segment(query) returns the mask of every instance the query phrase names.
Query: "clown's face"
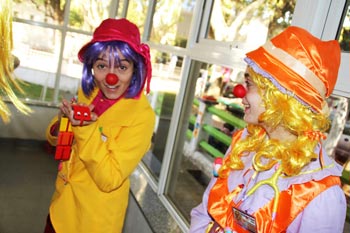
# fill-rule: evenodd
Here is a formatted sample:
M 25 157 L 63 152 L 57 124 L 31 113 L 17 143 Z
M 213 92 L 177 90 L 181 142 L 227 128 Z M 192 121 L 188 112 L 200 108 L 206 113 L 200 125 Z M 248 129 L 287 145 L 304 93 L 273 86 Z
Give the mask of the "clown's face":
M 126 60 L 124 56 L 117 50 L 121 63 L 115 64 L 114 58 L 111 62 L 110 60 L 109 51 L 100 54 L 99 58 L 97 60 L 93 65 L 93 72 L 96 84 L 103 93 L 106 98 L 111 99 L 117 99 L 123 95 L 130 85 L 134 70 L 134 65 L 132 61 Z M 114 74 L 118 77 L 118 81 L 114 84 L 110 86 L 106 81 L 106 76 L 110 73 Z
M 258 86 L 254 83 L 250 77 L 247 77 L 245 81 L 246 94 L 242 100 L 242 104 L 243 104 L 245 108 L 244 113 L 245 113 L 244 118 L 245 121 L 250 124 L 255 124 L 255 125 L 259 124 L 259 117 L 264 111 L 265 113 L 265 108 L 263 105 L 262 99 L 259 93 L 259 91 Z

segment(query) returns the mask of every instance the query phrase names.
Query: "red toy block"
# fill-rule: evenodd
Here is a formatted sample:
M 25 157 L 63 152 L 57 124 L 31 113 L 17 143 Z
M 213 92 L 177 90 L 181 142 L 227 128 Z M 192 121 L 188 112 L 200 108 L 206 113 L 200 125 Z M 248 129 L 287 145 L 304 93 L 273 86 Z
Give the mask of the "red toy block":
M 56 148 L 55 155 L 55 159 L 58 160 L 68 160 L 70 156 L 71 148 L 72 142 L 73 144 L 74 135 L 72 131 L 70 122 L 68 118 L 64 117 L 62 117 L 60 122 L 59 133 L 58 135 Z
M 73 139 L 74 136 L 72 132 L 60 132 L 58 136 L 57 143 L 58 146 L 65 145 L 72 145 Z
M 88 106 L 74 105 L 72 105 L 72 106 L 74 113 L 74 119 L 82 121 L 90 121 L 91 119 L 91 114 L 90 110 Z
M 57 160 L 68 160 L 70 156 L 71 150 L 71 146 L 69 145 L 65 145 L 67 146 L 58 146 L 56 147 L 55 158 Z

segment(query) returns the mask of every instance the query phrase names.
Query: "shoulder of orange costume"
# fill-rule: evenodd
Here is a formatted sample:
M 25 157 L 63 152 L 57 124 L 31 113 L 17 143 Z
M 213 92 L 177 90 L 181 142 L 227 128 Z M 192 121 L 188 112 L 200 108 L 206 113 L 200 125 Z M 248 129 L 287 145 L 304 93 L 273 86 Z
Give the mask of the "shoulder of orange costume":
M 239 129 L 235 131 L 234 132 L 232 136 L 232 141 L 238 140 L 239 139 L 243 137 L 245 137 L 246 133 L 247 135 L 246 128 L 242 128 L 240 129 Z

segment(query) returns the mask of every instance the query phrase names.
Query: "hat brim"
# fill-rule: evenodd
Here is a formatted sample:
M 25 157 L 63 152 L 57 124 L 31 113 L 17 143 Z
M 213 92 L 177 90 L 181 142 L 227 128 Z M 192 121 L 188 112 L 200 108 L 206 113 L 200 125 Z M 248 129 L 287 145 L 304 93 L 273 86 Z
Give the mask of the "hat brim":
M 82 62 L 84 62 L 84 55 L 87 49 L 93 44 L 97 42 L 102 42 L 117 41 L 121 41 L 126 43 L 137 53 L 141 55 L 146 59 L 138 48 L 137 48 L 132 44 L 128 43 L 128 41 L 124 40 L 118 40 L 107 38 L 105 39 L 99 39 L 97 40 L 93 39 L 82 47 L 79 51 L 78 54 L 78 59 Z
M 319 95 L 314 93 L 319 92 L 302 77 L 298 73 L 294 72 L 291 68 L 285 65 L 286 62 L 279 60 L 266 51 L 263 47 L 259 47 L 259 48 L 246 54 L 249 59 L 254 62 L 255 66 L 254 71 L 261 74 L 265 77 L 269 79 L 276 87 L 284 93 L 291 96 L 296 97 L 303 105 L 308 106 L 317 111 L 320 112 L 322 108 L 323 104 L 323 98 Z

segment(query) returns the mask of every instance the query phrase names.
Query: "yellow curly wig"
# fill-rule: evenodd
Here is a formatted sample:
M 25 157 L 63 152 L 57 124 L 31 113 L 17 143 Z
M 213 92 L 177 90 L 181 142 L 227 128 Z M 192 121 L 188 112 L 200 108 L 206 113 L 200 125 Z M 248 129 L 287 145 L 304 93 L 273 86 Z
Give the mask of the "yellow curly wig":
M 5 123 L 9 122 L 11 114 L 8 107 L 3 100 L 3 96 L 7 96 L 10 100 L 16 107 L 19 110 L 23 113 L 27 114 L 31 112 L 30 108 L 23 104 L 17 97 L 14 92 L 12 86 L 22 92 L 24 91 L 20 87 L 16 81 L 13 73 L 14 67 L 14 58 L 12 54 L 11 54 L 13 46 L 12 33 L 12 18 L 11 5 L 12 1 L 8 0 L 0 0 L 0 55 L 1 53 L 0 60 L 1 58 L 0 65 L 0 116 Z
M 259 121 L 270 128 L 274 128 L 278 126 L 282 126 L 298 138 L 292 142 L 282 142 L 276 139 L 268 139 L 265 130 L 259 125 L 254 125 L 248 124 L 247 128 L 248 134 L 246 138 L 241 140 L 234 145 L 232 145 L 232 149 L 229 157 L 219 171 L 220 176 L 227 176 L 230 170 L 244 169 L 244 165 L 240 157 L 248 155 L 250 151 L 256 153 L 253 159 L 253 166 L 256 171 L 263 171 L 268 170 L 280 160 L 283 174 L 290 176 L 298 175 L 303 167 L 319 156 L 313 152 L 320 139 L 315 138 L 313 139 L 307 136 L 307 132 L 324 132 L 328 129 L 330 122 L 327 116 L 323 114 L 313 112 L 292 97 L 282 93 L 267 79 L 259 74 L 255 73 L 251 68 L 247 68 L 254 83 L 258 86 L 266 111 L 259 116 Z

